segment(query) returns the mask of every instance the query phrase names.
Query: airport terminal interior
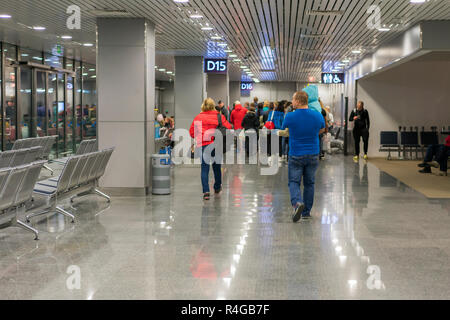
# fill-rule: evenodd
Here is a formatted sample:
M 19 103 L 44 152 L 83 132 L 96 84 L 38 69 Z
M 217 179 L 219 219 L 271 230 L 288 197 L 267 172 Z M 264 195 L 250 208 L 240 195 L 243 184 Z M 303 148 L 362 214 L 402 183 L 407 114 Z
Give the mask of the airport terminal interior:
M 0 300 L 381 300 L 450 299 L 450 89 L 450 0 L 0 0 Z M 224 164 L 211 166 L 201 159 L 213 145 L 216 162 L 223 148 L 217 137 L 226 132 Z M 295 201 L 296 182 L 304 193 Z

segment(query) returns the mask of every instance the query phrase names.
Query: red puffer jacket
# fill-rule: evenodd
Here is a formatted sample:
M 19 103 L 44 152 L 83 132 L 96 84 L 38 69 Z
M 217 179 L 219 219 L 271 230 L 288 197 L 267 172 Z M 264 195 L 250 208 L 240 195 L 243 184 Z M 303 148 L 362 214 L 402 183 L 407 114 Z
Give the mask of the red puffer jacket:
M 190 133 L 191 137 L 196 139 L 196 146 L 201 147 L 209 145 L 214 142 L 214 133 L 219 124 L 218 121 L 218 112 L 214 110 L 200 113 L 193 121 L 190 128 Z M 232 129 L 231 125 L 226 119 L 223 115 L 221 115 L 222 121 L 222 125 L 228 129 Z
M 235 107 L 231 114 L 231 118 L 230 119 L 234 126 L 234 129 L 237 130 L 243 129 L 242 124 L 242 122 L 244 118 L 248 111 L 248 110 L 242 107 L 243 106 L 239 104 L 235 106 Z

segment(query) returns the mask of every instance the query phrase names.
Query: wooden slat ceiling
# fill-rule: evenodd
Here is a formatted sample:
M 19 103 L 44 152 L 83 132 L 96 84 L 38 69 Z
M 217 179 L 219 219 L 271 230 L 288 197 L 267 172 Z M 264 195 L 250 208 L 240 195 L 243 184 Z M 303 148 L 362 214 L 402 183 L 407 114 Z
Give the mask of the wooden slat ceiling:
M 231 62 L 231 80 L 240 80 L 242 74 L 241 65 L 248 66 L 255 77 L 263 81 L 307 81 L 311 76 L 319 80 L 323 62 L 328 61 L 334 63 L 347 59 L 355 61 L 421 20 L 450 20 L 450 0 L 430 0 L 423 4 L 411 4 L 409 0 L 191 0 L 187 3 L 176 3 L 171 0 L 0 0 L 0 13 L 10 13 L 14 18 L 0 21 L 1 36 L 6 40 L 20 42 L 36 49 L 36 38 L 47 48 L 57 43 L 62 44 L 68 54 L 95 62 L 95 50 L 80 46 L 86 42 L 95 42 L 95 29 L 97 14 L 91 11 L 98 9 L 125 10 L 124 17 L 146 17 L 157 25 L 157 66 L 174 71 L 173 56 L 180 55 L 227 57 L 223 49 L 231 49 L 242 62 Z M 372 5 L 378 5 L 381 9 L 382 23 L 392 28 L 388 33 L 367 28 L 368 8 Z M 66 29 L 67 7 L 74 4 L 80 6 L 82 13 L 82 31 L 74 31 Z M 48 29 L 38 33 L 23 26 L 42 25 Z M 65 34 L 72 34 L 72 41 L 63 41 L 56 37 Z M 194 12 L 204 16 L 200 19 L 189 18 Z M 310 14 L 316 10 L 328 11 L 328 14 Z M 214 28 L 210 31 L 204 31 L 200 28 L 207 25 Z M 226 42 L 228 48 L 218 46 L 217 42 Z M 211 40 L 214 35 L 222 36 L 222 40 Z M 362 50 L 362 54 L 351 54 L 356 49 Z

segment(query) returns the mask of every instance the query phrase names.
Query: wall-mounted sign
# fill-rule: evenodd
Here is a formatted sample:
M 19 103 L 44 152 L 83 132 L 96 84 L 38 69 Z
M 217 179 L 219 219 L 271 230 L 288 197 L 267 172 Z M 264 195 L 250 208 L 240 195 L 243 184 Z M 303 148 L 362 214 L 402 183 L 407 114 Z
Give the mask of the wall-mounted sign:
M 250 97 L 251 93 L 251 92 L 253 89 L 253 82 L 241 82 L 241 97 Z
M 226 73 L 228 68 L 228 60 L 226 59 L 204 59 L 204 72 L 207 73 Z
M 344 84 L 345 80 L 345 74 L 343 73 L 322 73 L 322 83 L 325 84 Z
M 241 82 L 241 90 L 244 91 L 252 91 L 253 89 L 253 82 Z

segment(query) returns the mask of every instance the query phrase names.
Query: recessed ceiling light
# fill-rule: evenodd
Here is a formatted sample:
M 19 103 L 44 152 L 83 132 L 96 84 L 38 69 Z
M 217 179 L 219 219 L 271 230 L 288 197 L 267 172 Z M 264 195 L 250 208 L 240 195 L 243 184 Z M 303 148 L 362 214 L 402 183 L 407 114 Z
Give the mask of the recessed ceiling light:
M 27 54 L 21 54 L 21 56 L 26 57 L 30 56 Z
M 347 59 L 346 59 L 341 62 L 345 63 L 349 63 L 351 61 Z
M 191 17 L 189 18 L 195 19 L 199 19 L 203 18 L 203 16 L 199 14 L 194 14 L 189 16 Z
M 220 36 L 212 36 L 211 39 L 214 40 L 220 40 L 223 38 Z
M 233 62 L 241 62 L 241 59 L 234 59 Z
M 245 66 L 241 66 L 240 68 L 243 69 L 247 69 L 249 67 Z
M 259 83 L 261 81 L 259 79 L 253 78 L 253 80 L 255 83 Z
M 174 74 L 172 73 L 174 72 L 170 71 L 165 72 L 170 75 L 170 74 Z
M 91 72 L 96 70 L 94 69 L 89 69 L 90 72 L 91 70 Z
M 228 56 L 231 58 L 237 58 L 237 55 L 236 54 L 232 54 Z
M 0 19 L 8 19 L 12 17 L 11 15 L 7 14 L 0 14 Z
M 33 26 L 33 29 L 37 31 L 41 31 L 46 30 L 46 28 L 41 26 Z
M 91 43 L 84 43 L 83 46 L 87 47 L 91 47 L 94 45 Z
M 167 70 L 163 68 L 161 69 L 160 69 L 157 71 L 164 72 Z
M 232 53 L 233 51 L 229 49 L 223 51 L 226 53 Z
M 225 47 L 227 46 L 227 43 L 217 43 L 218 46 Z
M 390 28 L 386 27 L 383 27 L 376 29 L 381 32 L 387 32 L 391 30 Z
M 352 53 L 355 54 L 360 54 L 361 52 L 361 50 L 353 50 Z
M 186 3 L 190 1 L 188 0 L 174 0 L 174 2 L 179 3 Z
M 425 0 L 410 0 L 410 3 L 417 4 L 425 3 L 427 1 Z
M 64 35 L 60 37 L 63 39 L 72 39 L 72 36 L 68 35 Z
M 202 27 L 201 30 L 206 31 L 213 30 L 213 28 L 211 27 Z

